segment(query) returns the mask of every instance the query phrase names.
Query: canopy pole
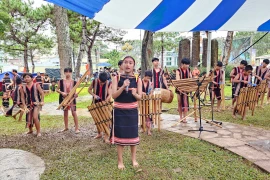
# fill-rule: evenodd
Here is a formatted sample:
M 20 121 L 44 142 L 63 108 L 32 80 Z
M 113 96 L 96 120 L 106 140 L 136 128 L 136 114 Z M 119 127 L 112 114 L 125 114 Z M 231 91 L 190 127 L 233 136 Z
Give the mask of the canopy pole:
M 211 64 L 211 47 L 212 33 L 211 31 L 208 31 L 208 38 L 207 53 L 207 72 L 210 72 Z

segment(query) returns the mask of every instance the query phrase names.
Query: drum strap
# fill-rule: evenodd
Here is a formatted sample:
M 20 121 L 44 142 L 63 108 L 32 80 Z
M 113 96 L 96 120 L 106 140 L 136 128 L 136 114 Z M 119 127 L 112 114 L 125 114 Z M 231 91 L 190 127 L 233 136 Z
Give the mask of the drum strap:
M 109 82 L 107 79 L 105 90 L 105 99 L 106 101 L 107 95 L 108 90 Z

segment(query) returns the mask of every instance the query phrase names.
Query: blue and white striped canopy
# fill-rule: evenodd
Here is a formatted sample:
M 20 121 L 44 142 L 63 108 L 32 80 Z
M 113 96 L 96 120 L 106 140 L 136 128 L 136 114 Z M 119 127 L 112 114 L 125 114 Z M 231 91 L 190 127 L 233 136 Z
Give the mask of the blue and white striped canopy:
M 224 31 L 270 31 L 270 0 L 47 0 L 47 1 L 79 13 L 94 19 L 108 26 L 123 29 L 142 29 L 152 31 L 159 31 L 168 32 L 172 31 L 176 32 L 199 31 L 219 30 Z

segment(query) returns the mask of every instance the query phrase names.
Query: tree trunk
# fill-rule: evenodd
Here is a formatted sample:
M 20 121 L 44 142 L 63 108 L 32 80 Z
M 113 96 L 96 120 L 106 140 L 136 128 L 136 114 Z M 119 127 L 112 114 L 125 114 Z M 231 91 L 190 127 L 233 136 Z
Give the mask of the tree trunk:
M 178 62 L 178 66 L 180 66 L 181 62 L 182 59 L 186 58 L 190 59 L 190 40 L 188 39 L 184 39 L 179 42 Z
M 211 40 L 211 67 L 214 67 L 218 60 L 218 41 L 216 39 L 212 39 L 214 40 Z
M 153 56 L 153 35 L 154 33 L 149 31 L 145 31 L 142 43 L 142 51 L 141 68 L 141 76 L 144 77 L 144 74 L 147 69 L 151 69 L 151 60 Z
M 76 67 L 75 70 L 76 74 L 76 78 L 79 78 L 80 76 L 80 71 L 82 59 L 85 52 L 86 36 L 86 17 L 84 16 L 82 16 L 82 37 L 80 45 L 79 50 L 77 61 Z
M 193 32 L 192 48 L 192 60 L 191 64 L 193 67 L 198 65 L 198 63 L 200 60 L 200 32 Z
M 27 43 L 24 47 L 24 67 L 27 73 L 28 71 L 29 73 L 28 59 L 28 48 Z
M 207 67 L 207 54 L 208 40 L 207 38 L 203 38 L 203 46 L 202 61 L 202 65 L 203 67 Z
M 232 46 L 233 36 L 234 31 L 229 31 L 228 30 L 227 35 L 225 42 L 223 54 L 222 61 L 225 66 L 229 63 L 228 62 L 230 55 Z
M 33 50 L 30 50 L 30 55 L 32 66 L 32 73 L 36 72 L 35 71 L 35 66 L 34 59 Z
M 164 35 L 162 32 L 161 39 L 161 68 L 165 67 L 164 66 Z
M 88 57 L 88 61 L 90 72 L 90 78 L 92 76 L 93 72 L 92 58 L 91 55 L 92 52 L 91 51 L 92 47 L 90 46 L 88 46 L 88 50 L 87 53 Z
M 61 77 L 64 78 L 64 74 L 63 69 L 67 67 L 73 68 L 72 67 L 72 50 L 71 46 L 69 30 L 69 26 L 67 14 L 67 10 L 61 7 L 55 5 L 54 8 L 54 15 L 55 19 L 54 19 L 56 27 L 57 40 L 58 46 L 58 52 L 59 56 L 61 73 Z

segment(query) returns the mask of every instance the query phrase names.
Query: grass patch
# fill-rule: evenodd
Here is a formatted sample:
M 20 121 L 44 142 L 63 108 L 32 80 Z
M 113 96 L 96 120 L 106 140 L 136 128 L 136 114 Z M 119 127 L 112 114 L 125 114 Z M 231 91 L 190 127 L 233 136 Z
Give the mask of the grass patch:
M 10 129 L 17 134 L 24 131 L 24 123 L 20 123 L 16 126 L 13 126 L 18 123 L 7 118 L 0 120 L 0 137 L 0 148 L 16 148 L 32 152 L 41 157 L 46 162 L 46 170 L 40 179 L 270 179 L 270 175 L 265 173 L 254 167 L 248 162 L 244 160 L 240 157 L 222 149 L 200 140 L 182 136 L 182 135 L 166 131 L 154 132 L 152 138 L 141 133 L 141 143 L 138 147 L 137 154 L 137 158 L 142 171 L 138 172 L 132 168 L 130 160 L 130 151 L 128 147 L 125 148 L 124 159 L 126 170 L 120 172 L 117 168 L 117 152 L 114 146 L 110 147 L 99 140 L 93 140 L 94 128 L 90 123 L 88 117 L 80 117 L 79 121 L 82 128 L 82 133 L 76 136 L 73 132 L 57 133 L 58 128 L 63 127 L 63 116 L 43 116 L 41 123 L 42 131 L 45 132 L 41 138 L 36 138 L 32 136 L 24 136 L 20 135 L 4 136 L 9 131 L 5 129 Z

